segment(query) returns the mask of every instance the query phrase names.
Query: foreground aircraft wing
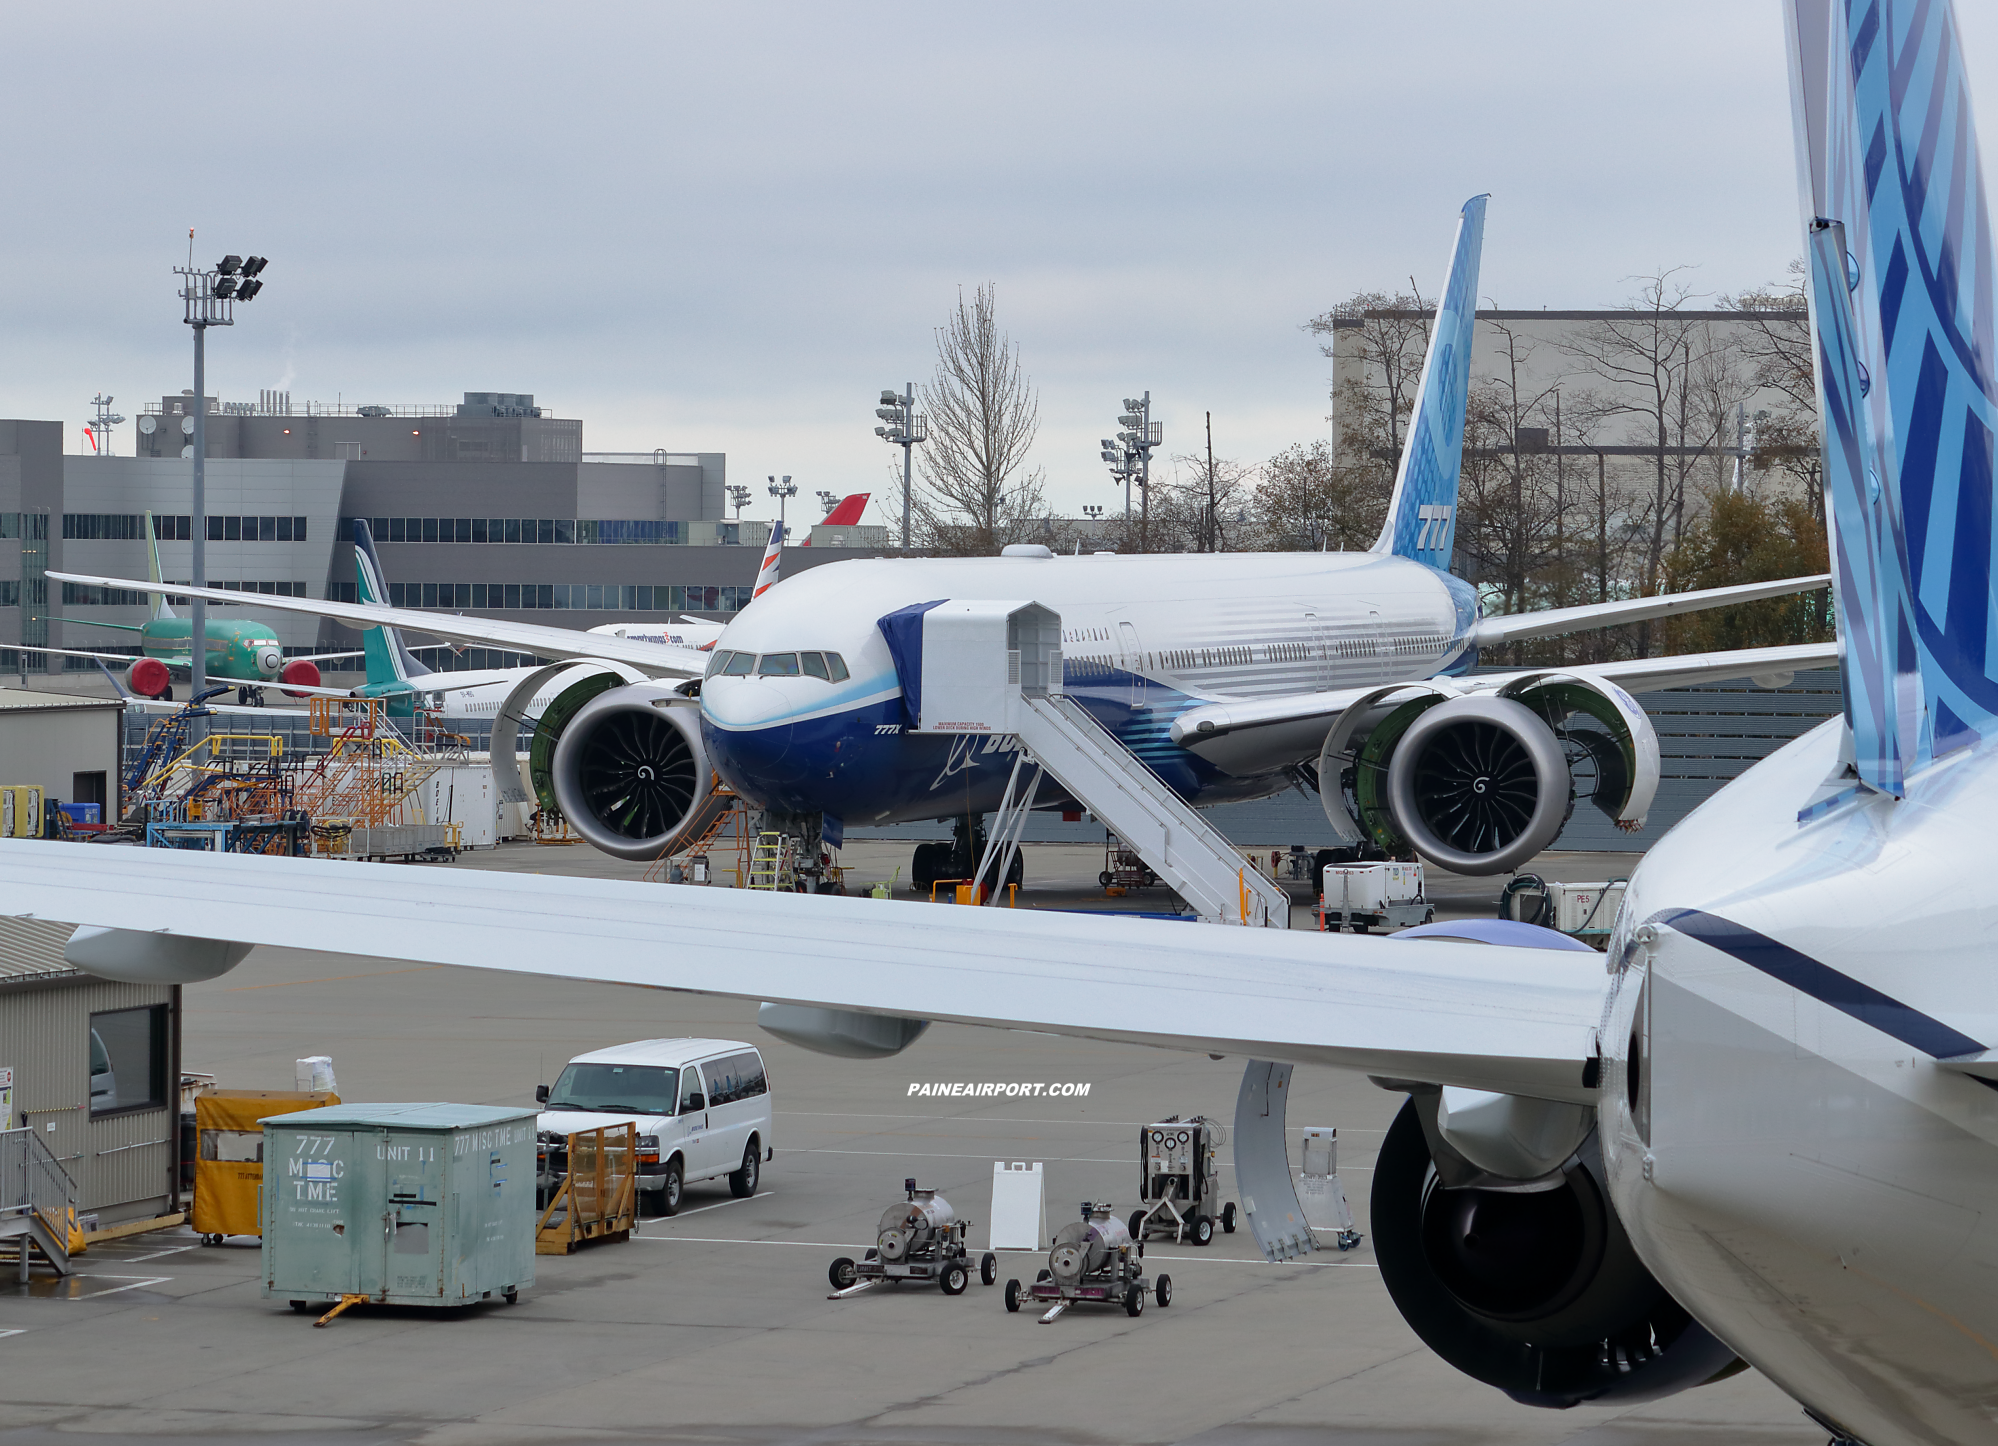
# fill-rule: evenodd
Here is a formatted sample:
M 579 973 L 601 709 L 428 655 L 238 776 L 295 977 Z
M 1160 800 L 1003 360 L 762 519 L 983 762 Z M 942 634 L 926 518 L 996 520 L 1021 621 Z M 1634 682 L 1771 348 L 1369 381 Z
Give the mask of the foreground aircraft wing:
M 0 839 L 0 912 L 167 935 L 331 949 L 339 952 L 1029 1030 L 1235 1056 L 1344 1067 L 1387 1076 L 1588 1103 L 1583 1071 L 1593 1056 L 1605 985 L 1602 955 L 1441 940 L 1413 941 L 996 908 L 939 907 L 861 899 L 495 872 L 430 873 L 395 866 Z
M 651 678 L 694 678 L 704 675 L 712 656 L 697 650 L 563 628 L 375 605 L 272 596 L 174 583 L 171 591 L 174 596 L 198 597 L 239 607 L 272 609 L 334 619 L 357 628 L 391 627 L 471 644 L 503 648 L 557 659 L 593 659 L 627 664 Z M 139 581 L 51 571 L 48 576 L 60 581 L 160 592 L 158 585 Z
M 1800 670 L 1836 666 L 1839 659 L 1837 642 L 1819 643 L 1532 669 L 1446 679 L 1468 692 L 1496 691 L 1524 677 L 1560 674 L 1603 679 L 1633 693 L 1751 678 L 1780 678 Z M 1189 745 L 1225 735 L 1333 719 L 1367 696 L 1381 694 L 1380 684 L 1359 688 L 1205 704 L 1182 713 L 1170 726 L 1173 741 Z

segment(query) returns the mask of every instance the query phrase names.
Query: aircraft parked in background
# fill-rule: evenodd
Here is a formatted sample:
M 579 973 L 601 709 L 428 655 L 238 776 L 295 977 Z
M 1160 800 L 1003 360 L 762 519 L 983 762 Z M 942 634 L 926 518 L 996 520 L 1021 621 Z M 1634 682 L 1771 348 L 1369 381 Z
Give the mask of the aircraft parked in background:
M 613 655 L 598 645 L 640 646 L 630 626 L 618 637 L 424 612 L 272 598 L 269 607 L 417 628 L 458 640 L 633 665 L 644 677 L 568 683 L 569 701 L 535 711 L 552 778 L 592 776 L 605 806 L 581 802 L 567 820 L 591 844 L 621 857 L 651 859 L 670 851 L 701 823 L 717 777 L 747 802 L 793 820 L 796 832 L 942 818 L 959 821 L 955 855 L 929 853 L 914 876 L 965 877 L 981 851 L 982 816 L 998 806 L 1017 752 L 1013 742 L 914 733 L 921 611 L 949 598 L 1031 600 L 1062 615 L 1065 691 L 1181 795 L 1200 807 L 1261 797 L 1301 783 L 1317 790 L 1334 834 L 1349 847 L 1398 857 L 1414 852 L 1462 873 L 1504 873 L 1547 846 L 1561 829 L 1583 774 L 1591 801 L 1624 828 L 1641 827 L 1659 778 L 1656 734 L 1631 692 L 1742 677 L 1786 684 L 1796 670 L 1834 662 L 1832 643 L 1470 676 L 1479 648 L 1779 596 L 1825 585 L 1819 576 L 1485 618 L 1473 587 L 1450 573 L 1485 197 L 1463 208 L 1385 528 L 1370 552 L 1056 557 L 1044 546 L 1014 546 L 999 558 L 853 560 L 812 569 L 743 610 L 702 665 L 699 711 L 659 703 L 694 691 L 659 653 Z M 657 808 L 628 808 L 634 794 L 657 794 Z M 1057 790 L 1041 806 L 1075 809 Z
M 141 698 L 171 701 L 173 680 L 190 678 L 192 621 L 176 616 L 163 589 L 158 543 L 150 511 L 144 515 L 149 564 L 149 587 L 127 582 L 117 586 L 150 595 L 154 614 L 143 626 L 64 618 L 65 624 L 139 633 L 139 655 L 13 644 L 8 646 L 51 656 L 88 658 L 101 663 L 125 666 L 122 688 Z M 262 702 L 262 687 L 272 684 L 290 685 L 288 695 L 295 698 L 320 689 L 321 677 L 317 663 L 354 656 L 346 651 L 285 658 L 282 645 L 267 622 L 209 616 L 206 621 L 207 676 L 211 684 L 237 684 L 241 703 Z M 253 595 L 224 591 L 220 599 L 241 604 Z
M 1494 920 L 1429 925 L 1385 939 L 994 909 L 932 909 L 862 900 L 527 875 L 423 875 L 385 866 L 0 840 L 0 894 L 14 911 L 102 926 L 70 941 L 71 962 L 111 978 L 181 984 L 221 975 L 259 942 L 777 1001 L 819 1021 L 786 1032 L 833 1052 L 893 1054 L 936 1018 L 1250 1058 L 1244 1100 L 1265 1070 L 1265 1110 L 1238 1115 L 1237 1170 L 1290 1187 L 1273 1061 L 1361 1070 L 1405 1099 L 1372 1177 L 1371 1232 L 1383 1283 L 1413 1329 L 1449 1363 L 1521 1402 L 1549 1407 L 1644 1402 L 1757 1368 L 1846 1446 L 1998 1442 L 1998 1212 L 1998 985 L 1991 968 L 1990 820 L 1998 808 L 1998 660 L 1989 656 L 1998 381 L 1991 233 L 1954 16 L 1946 0 L 1787 0 L 1827 499 L 1833 515 L 1845 712 L 1755 765 L 1669 833 L 1633 871 L 1605 956 L 1545 930 Z M 1250 1225 L 1266 1248 L 1283 1215 L 1242 1186 Z

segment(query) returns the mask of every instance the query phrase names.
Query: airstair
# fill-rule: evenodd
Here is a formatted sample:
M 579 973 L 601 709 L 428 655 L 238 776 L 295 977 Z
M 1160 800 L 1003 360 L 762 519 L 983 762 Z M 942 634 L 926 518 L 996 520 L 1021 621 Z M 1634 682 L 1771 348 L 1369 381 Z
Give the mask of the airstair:
M 0 1250 L 17 1265 L 19 1280 L 27 1280 L 35 1252 L 60 1275 L 70 1274 L 69 1229 L 76 1202 L 75 1185 L 33 1129 L 0 1130 Z
M 1040 604 L 950 600 L 923 611 L 920 669 L 910 669 L 908 647 L 898 659 L 906 698 L 913 674 L 920 733 L 1012 734 L 1022 751 L 987 853 L 1000 853 L 998 871 L 975 876 L 1002 878 L 1043 778 L 1049 777 L 1121 838 L 1205 921 L 1288 928 L 1291 899 L 1283 888 L 1250 866 L 1228 840 L 1079 704 L 1061 693 L 1060 618 Z M 1023 770 L 1030 765 L 1041 770 L 1021 788 Z

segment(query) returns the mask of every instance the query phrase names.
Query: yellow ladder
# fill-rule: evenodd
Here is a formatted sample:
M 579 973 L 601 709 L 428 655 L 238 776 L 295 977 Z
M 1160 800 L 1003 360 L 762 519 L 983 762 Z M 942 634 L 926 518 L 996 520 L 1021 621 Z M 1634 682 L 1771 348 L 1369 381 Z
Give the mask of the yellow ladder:
M 758 834 L 752 854 L 748 885 L 750 889 L 779 890 L 783 851 L 783 839 L 781 833 L 763 832 Z

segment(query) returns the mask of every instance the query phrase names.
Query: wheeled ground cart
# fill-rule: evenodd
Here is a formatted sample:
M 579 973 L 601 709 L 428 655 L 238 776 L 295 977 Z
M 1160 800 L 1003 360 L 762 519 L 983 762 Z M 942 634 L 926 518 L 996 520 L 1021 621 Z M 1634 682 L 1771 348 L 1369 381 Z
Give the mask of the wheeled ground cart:
M 1173 1241 L 1205 1246 L 1213 1240 L 1217 1219 L 1213 1212 L 1218 1191 L 1217 1148 L 1226 1142 L 1226 1129 L 1201 1115 L 1183 1121 L 1176 1115 L 1167 1120 L 1140 1128 L 1140 1197 L 1151 1205 L 1130 1215 L 1127 1230 L 1137 1242 L 1153 1236 L 1169 1236 Z M 1225 1233 L 1234 1233 L 1238 1213 L 1234 1201 L 1219 1208 L 1218 1223 Z
M 1349 927 L 1354 933 L 1410 927 L 1434 920 L 1434 909 L 1427 899 L 1423 865 L 1419 862 L 1391 862 L 1326 866 L 1321 875 L 1322 889 L 1318 912 L 1320 931 L 1336 932 Z
M 884 1283 L 935 1282 L 946 1295 L 962 1294 L 974 1270 L 966 1239 L 971 1221 L 957 1218 L 948 1201 L 936 1191 L 918 1189 L 913 1178 L 905 1180 L 906 1201 L 890 1206 L 880 1219 L 876 1244 L 859 1263 L 846 1256 L 832 1261 L 827 1275 L 834 1290 L 829 1299 L 843 1299 Z M 982 1283 L 990 1287 L 997 1279 L 997 1258 L 992 1252 L 983 1253 L 975 1267 Z
M 1047 1262 L 1032 1285 L 1024 1286 L 1016 1278 L 1005 1283 L 1004 1300 L 1007 1311 L 1017 1313 L 1023 1300 L 1049 1304 L 1039 1323 L 1050 1323 L 1077 1303 L 1121 1305 L 1132 1318 L 1142 1314 L 1148 1294 L 1164 1309 L 1172 1300 L 1172 1279 L 1163 1273 L 1153 1283 L 1143 1272 L 1142 1245 L 1132 1239 L 1124 1222 L 1115 1218 L 1113 1203 L 1081 1203 L 1081 1219 L 1065 1225 L 1054 1237 Z

